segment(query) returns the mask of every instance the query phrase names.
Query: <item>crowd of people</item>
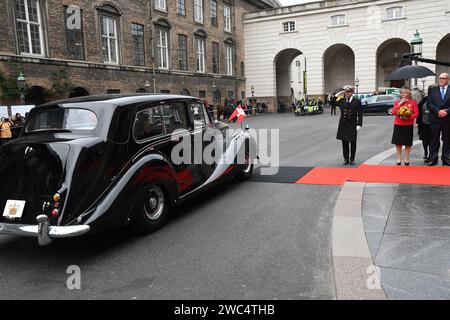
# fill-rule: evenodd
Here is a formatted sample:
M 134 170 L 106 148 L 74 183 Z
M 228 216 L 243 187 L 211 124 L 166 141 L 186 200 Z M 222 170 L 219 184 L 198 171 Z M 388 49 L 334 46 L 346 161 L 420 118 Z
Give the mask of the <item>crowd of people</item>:
M 391 143 L 396 146 L 397 165 L 410 166 L 410 155 L 413 143 L 415 125 L 417 125 L 419 138 L 422 142 L 424 152 L 423 159 L 426 166 L 437 166 L 439 159 L 439 153 L 442 141 L 443 145 L 441 159 L 443 166 L 450 166 L 450 88 L 449 84 L 450 78 L 449 74 L 444 73 L 439 76 L 439 84 L 429 87 L 423 98 L 418 99 L 409 87 L 402 88 L 400 98 L 395 102 L 392 112 L 395 117 Z M 341 114 L 337 135 L 337 139 L 342 141 L 344 161 L 343 165 L 355 165 L 355 161 L 358 131 L 363 127 L 363 115 L 361 101 L 354 94 L 354 89 L 350 86 L 345 86 L 344 95 L 339 97 L 332 97 L 330 104 L 334 113 L 333 109 L 340 108 Z
M 2 117 L 0 120 L 0 145 L 2 145 L 8 142 L 12 139 L 15 138 L 15 129 L 20 128 L 24 125 L 25 121 L 25 118 L 19 113 L 15 114 L 17 115 L 11 117 L 11 118 Z

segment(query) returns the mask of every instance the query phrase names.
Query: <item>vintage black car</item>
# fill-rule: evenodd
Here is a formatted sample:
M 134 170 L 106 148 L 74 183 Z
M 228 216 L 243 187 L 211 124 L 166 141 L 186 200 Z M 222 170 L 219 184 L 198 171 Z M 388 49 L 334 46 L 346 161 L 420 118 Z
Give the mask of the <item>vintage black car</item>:
M 53 102 L 35 108 L 30 112 L 19 138 L 0 147 L 0 209 L 0 234 L 37 237 L 40 245 L 48 245 L 53 239 L 79 236 L 88 233 L 104 231 L 128 225 L 141 233 L 148 233 L 158 229 L 164 224 L 171 206 L 177 205 L 228 177 L 234 177 L 240 180 L 248 179 L 252 173 L 255 156 L 252 146 L 254 142 L 247 128 L 239 130 L 227 138 L 226 131 L 227 125 L 212 119 L 205 109 L 201 100 L 194 97 L 146 94 L 142 95 L 116 95 L 92 96 Z M 210 148 L 212 143 L 223 146 L 223 151 L 213 163 L 193 158 L 197 153 Z M 193 149 L 187 158 L 193 161 L 172 161 L 175 147 L 183 158 L 188 147 Z M 209 133 L 212 139 L 201 139 Z M 238 161 L 238 154 L 243 154 L 242 161 Z

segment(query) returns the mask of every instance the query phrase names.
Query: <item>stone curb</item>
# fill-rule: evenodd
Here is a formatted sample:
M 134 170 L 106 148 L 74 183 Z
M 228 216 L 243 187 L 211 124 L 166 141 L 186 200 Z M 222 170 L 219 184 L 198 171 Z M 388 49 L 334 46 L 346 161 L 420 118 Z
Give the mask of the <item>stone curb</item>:
M 379 270 L 375 265 L 369 249 L 367 239 L 365 234 L 362 216 L 362 206 L 364 191 L 366 187 L 366 183 L 354 182 L 346 182 L 341 188 L 334 210 L 332 233 L 332 251 L 334 275 L 337 300 L 387 300 L 387 297 L 382 287 L 381 283 Z M 375 156 L 364 163 L 370 165 L 378 165 L 396 153 L 395 147 Z M 420 141 L 416 141 L 414 145 L 420 144 Z

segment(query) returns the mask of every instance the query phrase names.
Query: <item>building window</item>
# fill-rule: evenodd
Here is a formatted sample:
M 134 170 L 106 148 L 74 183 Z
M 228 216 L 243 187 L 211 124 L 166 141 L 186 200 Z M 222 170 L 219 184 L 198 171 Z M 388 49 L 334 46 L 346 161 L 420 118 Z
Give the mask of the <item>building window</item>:
M 117 23 L 117 19 L 112 17 L 106 16 L 101 16 L 101 26 L 102 48 L 103 62 L 106 63 L 119 64 L 118 55 L 118 44 Z
M 194 0 L 194 21 L 196 22 L 203 23 L 203 0 Z
M 145 66 L 145 60 L 144 39 L 144 26 L 139 24 L 132 24 L 133 49 L 134 57 L 134 64 L 137 66 Z
M 40 11 L 40 0 L 15 0 L 15 8 L 17 24 L 17 33 L 19 50 L 20 54 L 39 55 L 44 55 L 43 44 L 43 40 L 42 17 Z
M 288 22 L 284 22 L 283 25 L 283 32 L 291 32 L 296 30 L 296 25 L 294 21 L 290 21 Z
M 245 76 L 245 67 L 244 62 L 241 62 L 241 67 L 240 65 L 241 69 L 241 76 Z
M 201 38 L 196 38 L 195 42 L 196 44 L 196 56 L 197 72 L 201 72 L 202 73 L 206 72 L 205 67 L 205 40 Z
M 203 90 L 199 91 L 199 98 L 206 98 L 206 91 L 201 91 Z
M 212 72 L 216 74 L 220 73 L 219 68 L 219 44 L 214 42 L 212 44 Z
M 166 0 L 155 0 L 155 8 L 161 10 L 166 11 Z
M 224 30 L 228 32 L 231 32 L 231 7 L 226 5 L 224 5 Z
M 229 45 L 225 45 L 225 53 L 226 71 L 226 75 L 232 76 L 233 74 L 233 47 Z
M 176 3 L 177 14 L 179 15 L 183 15 L 183 17 L 186 13 L 185 8 L 185 0 L 177 0 Z
M 386 11 L 387 19 L 399 19 L 404 17 L 404 11 L 403 7 L 391 7 L 393 8 L 388 8 Z
M 210 0 L 210 6 L 211 24 L 212 26 L 216 26 L 218 25 L 217 12 L 217 6 L 218 8 L 217 0 Z
M 169 63 L 168 42 L 168 32 L 164 30 L 160 29 L 156 29 L 156 48 L 157 67 L 163 69 L 168 69 L 169 67 Z
M 335 27 L 344 26 L 346 24 L 345 19 L 345 15 L 336 15 L 331 17 L 331 27 Z
M 66 39 L 67 51 L 67 55 L 69 59 L 76 60 L 84 60 L 84 48 L 83 29 L 82 16 L 80 8 L 75 6 L 64 6 L 65 25 Z
M 188 70 L 187 59 L 187 37 L 188 36 L 179 34 L 178 36 L 179 52 L 179 69 L 182 70 L 186 71 Z

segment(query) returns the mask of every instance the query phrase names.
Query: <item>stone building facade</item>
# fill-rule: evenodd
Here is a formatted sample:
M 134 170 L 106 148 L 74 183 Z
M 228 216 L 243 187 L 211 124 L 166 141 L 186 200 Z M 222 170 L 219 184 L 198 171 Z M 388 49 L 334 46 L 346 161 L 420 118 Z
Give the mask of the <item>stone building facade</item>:
M 297 74 L 307 68 L 307 92 L 309 96 L 322 96 L 347 84 L 354 85 L 359 82 L 358 92 L 362 93 L 376 91 L 388 87 L 398 87 L 409 83 L 401 82 L 385 82 L 386 75 L 399 66 L 403 54 L 411 51 L 410 43 L 417 31 L 423 40 L 422 53 L 424 58 L 450 62 L 450 0 L 323 0 L 314 2 L 244 14 L 244 20 L 246 75 L 246 91 L 248 96 L 253 85 L 257 98 L 271 100 L 273 106 L 280 102 L 288 103 L 291 98 L 292 81 L 300 83 L 303 79 Z M 435 83 L 436 77 L 428 77 L 417 82 L 419 89 Z M 439 74 L 449 68 L 420 63 Z M 295 90 L 301 91 L 304 83 Z M 297 62 L 292 69 L 292 61 Z
M 139 92 L 161 92 L 199 96 L 222 103 L 224 98 L 239 99 L 245 92 L 245 58 L 242 17 L 243 13 L 280 6 L 278 2 L 271 0 L 91 0 L 0 0 L 0 73 L 16 77 L 20 71 L 25 74 L 28 89 L 25 103 L 38 104 L 56 97 L 50 95 L 54 90 L 55 83 L 66 83 L 70 91 L 66 95 L 73 96 L 92 94 Z M 201 39 L 204 47 L 199 50 L 197 39 Z M 215 60 L 213 65 L 213 42 Z M 13 102 L 3 100 L 3 104 Z

